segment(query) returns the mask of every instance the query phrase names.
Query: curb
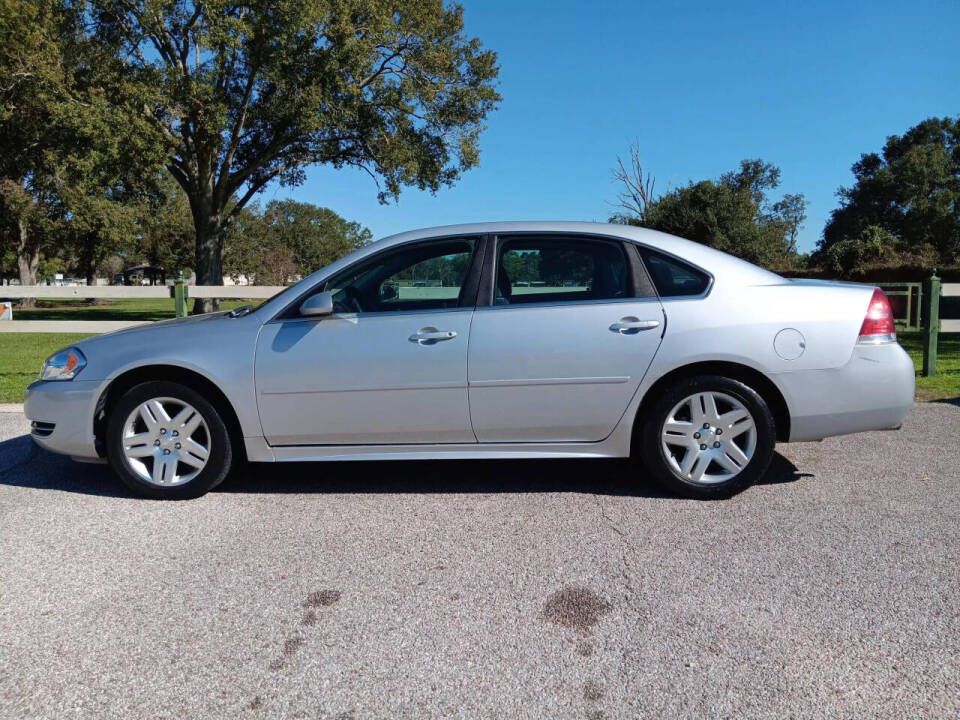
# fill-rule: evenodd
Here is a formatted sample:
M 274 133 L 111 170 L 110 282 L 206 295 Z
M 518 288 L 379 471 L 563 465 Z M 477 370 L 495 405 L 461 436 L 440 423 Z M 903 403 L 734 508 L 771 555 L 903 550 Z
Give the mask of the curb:
M 0 404 L 0 414 L 8 413 L 11 414 L 23 414 L 24 410 L 24 404 Z

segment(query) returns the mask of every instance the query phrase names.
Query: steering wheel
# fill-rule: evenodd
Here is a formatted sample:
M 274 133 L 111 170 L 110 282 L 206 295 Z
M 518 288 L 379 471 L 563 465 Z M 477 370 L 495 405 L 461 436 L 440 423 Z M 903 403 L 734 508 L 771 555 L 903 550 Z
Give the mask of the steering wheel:
M 358 291 L 353 287 L 348 286 L 342 289 L 334 301 L 334 313 L 358 313 L 363 312 L 360 296 Z

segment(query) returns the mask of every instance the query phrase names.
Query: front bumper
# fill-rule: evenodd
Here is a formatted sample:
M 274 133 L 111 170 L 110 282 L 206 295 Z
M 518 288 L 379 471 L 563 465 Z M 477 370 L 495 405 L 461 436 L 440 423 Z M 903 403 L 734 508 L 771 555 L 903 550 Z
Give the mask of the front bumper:
M 892 429 L 900 426 L 913 405 L 915 390 L 915 368 L 912 360 L 899 344 L 857 345 L 849 362 L 840 368 L 779 373 L 771 376 L 783 393 L 791 414 L 790 441 L 812 441 L 832 436 L 864 431 Z
M 72 380 L 68 381 L 36 381 L 27 388 L 24 405 L 24 414 L 32 423 L 32 436 L 35 443 L 48 450 L 81 458 L 98 458 L 94 434 L 94 413 L 100 393 L 101 381 Z

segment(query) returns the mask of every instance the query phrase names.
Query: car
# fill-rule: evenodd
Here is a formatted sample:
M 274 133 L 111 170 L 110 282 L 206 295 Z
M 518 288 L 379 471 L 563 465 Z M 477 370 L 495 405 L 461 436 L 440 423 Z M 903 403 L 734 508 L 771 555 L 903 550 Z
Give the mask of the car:
M 25 409 L 37 445 L 87 461 L 107 460 L 121 480 L 136 493 L 153 498 L 196 498 L 217 485 L 241 462 L 527 458 L 633 458 L 637 482 L 649 476 L 675 494 L 707 499 L 730 497 L 763 476 L 778 442 L 813 441 L 844 433 L 897 428 L 914 403 L 914 364 L 897 342 L 890 304 L 879 289 L 868 285 L 788 279 L 701 244 L 643 228 L 590 223 L 508 222 L 441 227 L 400 234 L 370 244 L 299 281 L 259 306 L 159 322 L 86 339 L 51 356 L 26 394 Z

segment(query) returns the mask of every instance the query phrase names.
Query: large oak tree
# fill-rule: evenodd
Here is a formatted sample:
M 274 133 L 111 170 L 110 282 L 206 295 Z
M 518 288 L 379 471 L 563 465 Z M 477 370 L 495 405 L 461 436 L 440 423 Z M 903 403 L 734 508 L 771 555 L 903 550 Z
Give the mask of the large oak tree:
M 289 186 L 303 182 L 305 167 L 314 164 L 361 167 L 377 181 L 380 201 L 396 197 L 404 185 L 433 191 L 450 184 L 478 162 L 478 137 L 486 116 L 498 104 L 496 56 L 464 33 L 462 9 L 439 0 L 258 0 L 244 3 L 224 0 L 91 0 L 94 35 L 107 45 L 116 44 L 142 97 L 142 111 L 168 146 L 169 168 L 189 198 L 196 234 L 196 269 L 199 284 L 222 284 L 223 234 L 233 218 L 272 180 Z M 211 307 L 198 301 L 199 310 Z

